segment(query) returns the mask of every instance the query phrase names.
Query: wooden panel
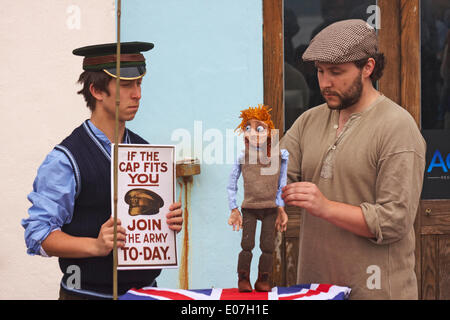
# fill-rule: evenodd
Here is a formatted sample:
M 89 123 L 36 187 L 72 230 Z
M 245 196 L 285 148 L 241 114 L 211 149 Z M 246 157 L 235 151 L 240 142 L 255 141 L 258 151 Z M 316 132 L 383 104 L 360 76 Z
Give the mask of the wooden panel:
M 416 218 L 414 223 L 415 241 L 415 271 L 417 279 L 418 293 L 418 299 L 422 299 L 422 292 L 421 288 L 422 280 L 422 262 L 421 264 L 422 255 L 421 250 L 422 252 L 421 242 L 422 244 L 420 231 L 421 229 L 421 217 L 420 213 L 421 207 L 419 204 L 418 212 L 416 214 Z
M 431 300 L 437 299 L 442 300 L 446 300 L 450 299 L 450 235 L 426 235 L 422 237 L 422 247 L 423 251 L 422 260 L 422 299 Z
M 300 223 L 300 210 L 295 207 L 287 207 L 286 210 L 289 218 L 286 232 L 282 234 L 278 232 L 276 242 L 276 249 L 274 255 L 273 282 L 274 285 L 283 286 L 287 286 L 296 284 L 297 276 L 298 254 L 298 247 Z
M 384 71 L 383 76 L 379 81 L 379 91 L 392 100 L 399 104 L 401 104 L 400 88 L 401 84 L 400 72 L 401 68 L 401 53 L 399 44 L 400 42 L 400 0 L 379 0 L 378 4 L 380 8 L 381 16 L 381 29 L 378 30 L 379 42 L 379 48 L 380 52 L 384 53 L 387 61 Z
M 282 136 L 284 125 L 284 110 L 283 106 L 284 102 L 284 86 L 283 71 L 284 65 L 283 42 L 283 0 L 263 0 L 263 17 L 264 21 L 263 28 L 263 50 L 264 72 L 264 103 L 272 108 L 272 118 L 275 128 L 280 130 L 280 140 Z
M 438 266 L 439 274 L 439 292 L 438 299 L 443 300 L 450 300 L 450 235 L 439 236 L 438 258 L 439 262 Z
M 395 37 L 396 29 L 400 25 L 400 41 L 393 43 L 394 46 L 400 44 L 400 57 L 398 61 L 400 69 L 399 77 L 400 85 L 400 105 L 406 109 L 411 114 L 419 128 L 421 127 L 421 77 L 420 68 L 421 64 L 420 55 L 420 0 L 395 0 L 399 5 L 399 13 L 397 4 L 391 4 L 391 10 L 397 10 L 397 22 L 389 22 L 393 28 L 393 35 L 389 37 Z M 430 252 L 424 249 L 423 245 L 427 240 L 422 241 L 421 237 L 422 223 L 422 216 L 418 212 L 414 225 L 416 240 L 416 264 L 415 269 L 417 277 L 419 292 L 419 299 L 426 299 L 430 293 L 428 285 L 430 269 L 427 272 L 424 267 L 430 268 L 431 261 L 426 261 Z M 389 0 L 384 0 L 383 5 L 388 6 Z M 394 51 L 388 51 L 395 56 L 399 54 Z M 392 85 L 397 86 L 396 80 Z M 389 87 L 389 82 L 385 84 Z M 388 64 L 390 63 L 388 56 Z M 389 68 L 393 68 L 392 64 Z
M 286 255 L 285 244 L 285 238 L 283 234 L 277 231 L 275 242 L 275 249 L 273 257 L 274 257 L 273 265 L 272 282 L 272 286 L 285 286 L 285 273 L 286 275 L 285 266 Z
M 290 206 L 286 208 L 289 217 L 287 229 L 285 233 L 285 249 L 286 253 L 285 268 L 286 275 L 285 276 L 285 285 L 288 286 L 292 285 L 297 284 L 298 252 L 299 254 L 299 235 L 301 219 L 300 212 L 300 208 Z
M 286 206 L 286 211 L 289 217 L 288 224 L 286 232 L 286 237 L 293 238 L 298 238 L 299 236 L 300 222 L 300 208 L 292 206 Z
M 419 0 L 400 0 L 401 30 L 401 106 L 408 110 L 415 120 L 420 129 L 421 101 L 421 87 L 420 68 L 421 64 L 420 57 L 420 11 Z
M 422 299 L 427 300 L 433 300 L 437 298 L 436 294 L 438 289 L 438 272 L 437 267 L 438 243 L 437 236 L 433 235 L 429 235 L 425 236 L 422 236 L 422 281 L 421 285 L 422 291 Z
M 450 234 L 450 200 L 422 200 L 420 205 L 421 227 L 421 231 L 420 229 L 422 235 L 435 234 Z
M 271 113 L 275 128 L 280 130 L 278 139 L 281 139 L 284 131 L 284 115 L 284 82 L 283 73 L 284 69 L 283 36 L 283 0 L 263 0 L 263 55 L 264 103 L 272 108 Z M 283 234 L 277 234 L 274 258 L 272 281 L 274 285 L 282 286 L 285 285 L 286 279 L 285 260 L 286 262 L 285 241 Z
M 297 272 L 298 262 L 299 244 L 298 237 L 296 238 L 286 238 L 286 259 L 285 263 L 286 265 L 286 275 L 285 286 L 289 286 L 297 284 Z

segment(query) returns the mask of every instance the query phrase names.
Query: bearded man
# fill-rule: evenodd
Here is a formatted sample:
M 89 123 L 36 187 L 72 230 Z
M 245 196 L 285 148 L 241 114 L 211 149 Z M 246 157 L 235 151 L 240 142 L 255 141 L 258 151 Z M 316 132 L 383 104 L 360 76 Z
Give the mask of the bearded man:
M 281 148 L 287 149 L 290 155 L 288 170 L 288 185 L 283 188 L 283 199 L 287 205 L 300 207 L 302 212 L 299 249 L 298 283 L 329 283 L 352 288 L 351 299 L 417 299 L 418 295 L 414 253 L 415 238 L 413 225 L 419 202 L 424 173 L 426 144 L 415 122 L 409 113 L 374 88 L 373 83 L 382 76 L 385 60 L 383 54 L 378 51 L 377 37 L 374 29 L 363 20 L 345 20 L 333 24 L 324 29 L 313 39 L 302 58 L 315 63 L 320 90 L 326 102 L 303 113 L 281 140 Z

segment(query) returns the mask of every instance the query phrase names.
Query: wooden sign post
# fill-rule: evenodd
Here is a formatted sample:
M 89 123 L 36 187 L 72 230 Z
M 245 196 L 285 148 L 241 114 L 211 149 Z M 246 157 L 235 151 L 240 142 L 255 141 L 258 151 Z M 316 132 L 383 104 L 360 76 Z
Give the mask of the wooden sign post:
M 118 173 L 118 166 L 117 162 L 118 154 L 118 148 L 119 140 L 118 136 L 119 126 L 119 117 L 120 95 L 120 29 L 121 7 L 121 0 L 117 0 L 117 32 L 116 73 L 116 93 L 115 116 L 115 125 L 114 148 L 114 171 L 113 169 L 114 177 L 114 192 L 113 199 L 114 205 L 113 209 L 114 219 L 114 236 L 113 259 L 113 299 L 116 300 L 118 299 L 118 289 L 117 266 L 118 261 L 117 250 L 117 195 L 118 185 L 117 181 Z

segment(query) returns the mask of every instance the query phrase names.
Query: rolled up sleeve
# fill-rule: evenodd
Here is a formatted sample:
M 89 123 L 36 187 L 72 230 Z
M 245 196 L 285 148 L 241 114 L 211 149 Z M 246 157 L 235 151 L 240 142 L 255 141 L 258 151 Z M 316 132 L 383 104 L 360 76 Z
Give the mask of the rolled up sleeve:
M 364 217 L 369 229 L 375 236 L 374 242 L 378 244 L 387 244 L 395 242 L 403 238 L 406 234 L 412 230 L 419 203 L 422 187 L 425 164 L 424 156 L 414 151 L 404 151 L 391 154 L 380 161 L 378 167 L 378 174 L 376 182 L 376 203 L 365 202 L 360 204 Z
M 28 211 L 29 216 L 21 221 L 21 225 L 25 229 L 24 234 L 28 254 L 33 255 L 39 254 L 45 256 L 45 252 L 41 249 L 41 244 L 52 231 L 59 229 L 66 223 L 70 222 L 72 217 L 76 190 L 76 183 L 72 166 L 66 156 L 61 151 L 53 150 L 46 158 L 38 170 L 37 175 L 33 184 L 33 191 L 28 195 L 28 199 L 32 204 Z

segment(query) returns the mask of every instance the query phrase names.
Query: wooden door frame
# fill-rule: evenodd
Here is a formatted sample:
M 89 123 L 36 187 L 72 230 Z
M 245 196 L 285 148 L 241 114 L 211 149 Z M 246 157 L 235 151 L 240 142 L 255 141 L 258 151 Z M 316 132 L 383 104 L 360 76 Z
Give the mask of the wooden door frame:
M 272 108 L 271 115 L 275 128 L 279 130 L 279 140 L 282 136 L 284 131 L 284 63 L 284 25 L 283 23 L 284 19 L 283 0 L 262 0 L 263 8 L 263 72 L 264 104 Z M 279 233 L 277 233 L 272 280 L 273 285 L 280 286 L 286 285 L 286 274 L 285 265 L 286 257 L 284 248 L 285 244 L 284 237 Z
M 378 4 L 381 12 L 381 27 L 378 32 L 379 36 L 380 51 L 385 53 L 387 59 L 387 63 L 383 77 L 379 80 L 379 87 L 380 91 L 406 109 L 412 116 L 416 122 L 417 126 L 421 129 L 421 67 L 420 34 L 420 0 L 378 0 Z
M 387 60 L 386 68 L 383 76 L 379 82 L 379 90 L 407 110 L 413 117 L 420 130 L 421 128 L 421 53 L 420 46 L 421 42 L 420 35 L 420 0 L 378 0 L 378 4 L 381 12 L 381 27 L 379 31 L 380 51 L 385 53 Z M 414 225 L 416 242 L 415 257 L 415 269 L 417 278 L 419 299 L 422 299 L 422 262 L 421 217 L 422 199 L 416 217 Z
M 283 0 L 263 0 L 263 51 L 264 103 L 272 108 L 271 113 L 275 128 L 279 130 L 281 139 L 284 126 L 284 50 L 283 23 L 284 19 Z

